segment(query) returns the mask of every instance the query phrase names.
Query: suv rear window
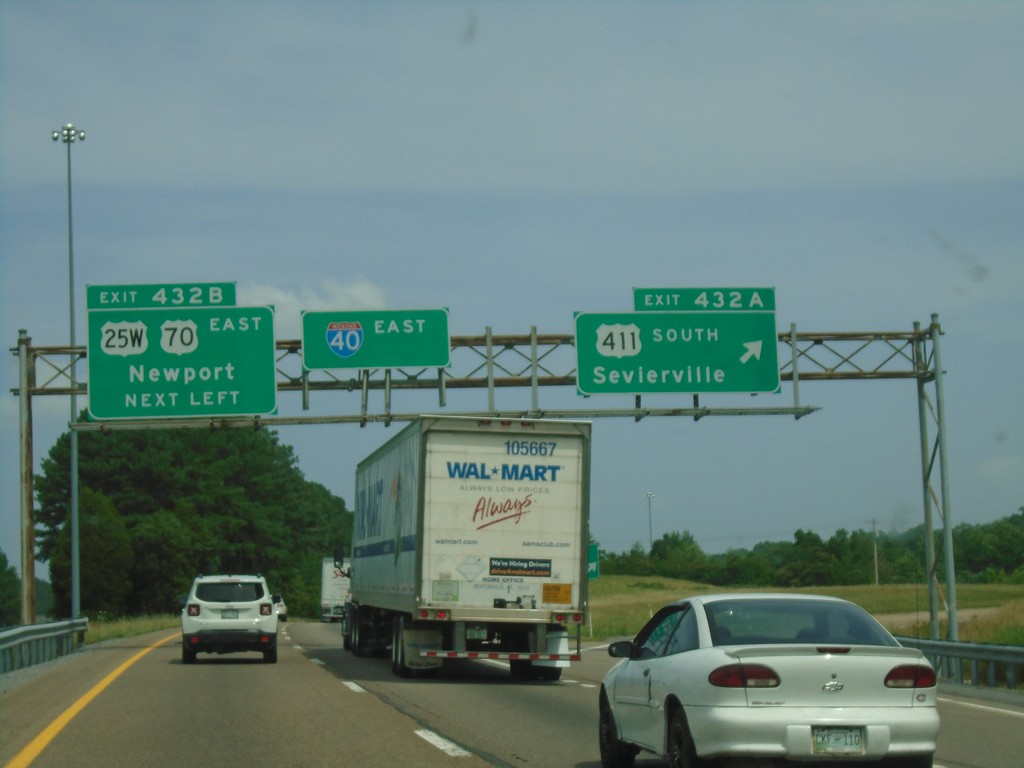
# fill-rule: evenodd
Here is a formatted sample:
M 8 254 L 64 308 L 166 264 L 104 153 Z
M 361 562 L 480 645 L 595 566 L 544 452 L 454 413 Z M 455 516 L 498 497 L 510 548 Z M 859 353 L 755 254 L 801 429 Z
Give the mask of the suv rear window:
M 196 598 L 205 602 L 222 602 L 226 603 L 239 602 L 250 602 L 258 600 L 265 595 L 262 584 L 258 582 L 209 582 L 196 585 Z

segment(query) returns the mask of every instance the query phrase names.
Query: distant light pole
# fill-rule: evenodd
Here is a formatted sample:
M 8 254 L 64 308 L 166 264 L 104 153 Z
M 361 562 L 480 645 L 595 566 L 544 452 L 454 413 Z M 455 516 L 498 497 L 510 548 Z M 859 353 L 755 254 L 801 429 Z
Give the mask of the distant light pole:
M 67 196 L 68 232 L 69 323 L 71 355 L 70 376 L 71 380 L 70 431 L 70 508 L 69 512 L 71 533 L 71 618 L 78 618 L 80 614 L 79 518 L 78 479 L 78 433 L 73 427 L 78 418 L 77 399 L 76 355 L 74 348 L 76 344 L 75 323 L 74 263 L 73 250 L 71 148 L 76 141 L 85 139 L 85 132 L 68 123 L 59 130 L 52 131 L 51 136 L 54 141 L 63 141 L 67 149 Z
M 649 524 L 649 543 L 650 551 L 653 552 L 653 538 L 652 515 L 651 508 L 652 500 L 654 497 L 654 493 L 648 490 L 643 493 L 642 497 L 647 500 Z

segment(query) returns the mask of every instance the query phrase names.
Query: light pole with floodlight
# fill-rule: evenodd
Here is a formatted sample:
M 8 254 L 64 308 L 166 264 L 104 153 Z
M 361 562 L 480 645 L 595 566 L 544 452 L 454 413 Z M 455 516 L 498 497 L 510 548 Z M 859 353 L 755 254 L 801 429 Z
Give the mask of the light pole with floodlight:
M 68 231 L 69 321 L 71 356 L 70 373 L 71 383 L 70 428 L 70 466 L 69 471 L 70 493 L 70 507 L 69 512 L 71 535 L 71 618 L 78 618 L 80 614 L 80 598 L 78 474 L 78 439 L 77 432 L 73 427 L 78 418 L 77 399 L 76 354 L 74 274 L 72 208 L 71 146 L 77 141 L 85 141 L 85 132 L 68 123 L 59 130 L 52 131 L 51 136 L 54 141 L 62 141 L 67 147 L 67 195 Z

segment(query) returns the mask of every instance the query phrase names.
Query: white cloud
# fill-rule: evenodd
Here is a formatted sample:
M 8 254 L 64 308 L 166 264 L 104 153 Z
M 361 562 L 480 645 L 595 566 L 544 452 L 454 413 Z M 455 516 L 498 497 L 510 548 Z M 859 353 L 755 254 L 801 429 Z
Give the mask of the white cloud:
M 377 309 L 388 308 L 384 290 L 366 278 L 358 277 L 350 281 L 340 282 L 333 278 L 327 278 L 315 286 L 303 285 L 297 289 L 289 289 L 267 284 L 243 283 L 238 285 L 236 298 L 240 306 L 258 306 L 269 305 L 275 307 L 275 338 L 280 339 L 298 339 L 302 338 L 301 311 L 321 311 L 335 309 Z

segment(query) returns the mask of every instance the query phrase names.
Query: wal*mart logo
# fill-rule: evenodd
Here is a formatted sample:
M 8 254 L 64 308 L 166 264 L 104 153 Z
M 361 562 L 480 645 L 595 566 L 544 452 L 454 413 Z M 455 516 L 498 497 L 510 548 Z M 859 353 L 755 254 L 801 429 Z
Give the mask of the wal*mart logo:
M 346 359 L 356 354 L 363 344 L 364 332 L 360 322 L 356 321 L 329 322 L 326 332 L 326 339 L 328 347 L 339 356 Z

